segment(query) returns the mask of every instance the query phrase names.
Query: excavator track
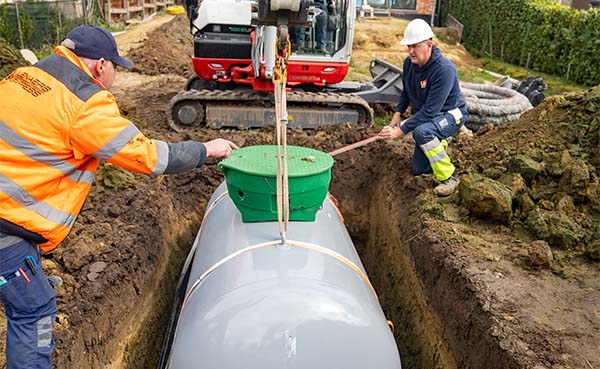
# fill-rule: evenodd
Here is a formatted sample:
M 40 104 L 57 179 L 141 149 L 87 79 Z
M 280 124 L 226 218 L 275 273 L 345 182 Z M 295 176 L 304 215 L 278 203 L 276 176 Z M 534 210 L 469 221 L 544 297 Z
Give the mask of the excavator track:
M 275 124 L 275 111 L 272 93 L 260 93 L 250 90 L 190 90 L 180 92 L 172 98 L 169 104 L 167 114 L 169 125 L 176 131 L 205 126 L 213 128 L 232 127 L 243 129 L 255 127 L 261 127 Z M 286 94 L 289 120 L 288 127 L 315 128 L 326 125 L 339 124 L 371 124 L 373 120 L 373 111 L 365 100 L 352 94 L 325 92 L 314 92 L 292 91 Z

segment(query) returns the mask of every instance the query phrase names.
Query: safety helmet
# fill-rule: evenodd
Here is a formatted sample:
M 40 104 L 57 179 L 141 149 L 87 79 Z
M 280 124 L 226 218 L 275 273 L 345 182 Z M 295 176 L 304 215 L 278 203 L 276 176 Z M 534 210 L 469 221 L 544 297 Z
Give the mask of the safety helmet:
M 429 24 L 425 21 L 421 19 L 413 19 L 407 26 L 404 31 L 404 35 L 402 40 L 400 41 L 401 45 L 413 45 L 426 40 L 433 38 L 434 36 L 433 32 Z

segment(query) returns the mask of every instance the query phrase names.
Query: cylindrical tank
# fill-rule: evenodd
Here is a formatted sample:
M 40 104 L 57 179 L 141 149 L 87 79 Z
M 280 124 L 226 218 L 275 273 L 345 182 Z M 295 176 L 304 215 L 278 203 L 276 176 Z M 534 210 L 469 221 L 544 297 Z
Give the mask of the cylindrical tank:
M 313 222 L 290 222 L 286 245 L 282 246 L 277 222 L 243 223 L 239 212 L 231 200 L 223 182 L 212 196 L 200 231 L 195 241 L 195 252 L 184 302 L 181 309 L 168 361 L 168 369 L 331 369 L 335 368 L 352 369 L 401 369 L 399 354 L 393 335 L 336 206 L 328 196 Z

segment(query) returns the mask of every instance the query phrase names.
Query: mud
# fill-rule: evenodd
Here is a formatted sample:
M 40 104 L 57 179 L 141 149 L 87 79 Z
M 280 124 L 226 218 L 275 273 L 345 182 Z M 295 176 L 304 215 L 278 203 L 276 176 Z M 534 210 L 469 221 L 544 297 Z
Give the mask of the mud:
M 471 210 L 466 189 L 448 198 L 434 198 L 431 189 L 436 182 L 429 176 L 412 177 L 409 164 L 414 144 L 410 138 L 392 142 L 378 142 L 337 156 L 330 191 L 338 200 L 350 232 L 388 318 L 395 323 L 395 335 L 406 368 L 581 368 L 600 367 L 597 343 L 600 339 L 600 288 L 598 256 L 598 233 L 592 230 L 598 218 L 598 117 L 596 90 L 549 100 L 507 127 L 482 130 L 472 140 L 458 139 L 451 143 L 450 150 L 464 176 L 477 175 L 496 182 L 511 194 L 511 212 L 505 223 Z M 109 165 L 102 165 L 91 194 L 69 238 L 44 260 L 46 272 L 62 276 L 65 281 L 59 292 L 54 362 L 55 368 L 155 368 L 178 272 L 197 230 L 208 199 L 224 175 L 213 165 L 175 176 L 149 177 L 129 174 Z M 207 129 L 177 133 L 168 128 L 164 110 L 170 98 L 182 87 L 185 80 L 181 66 L 189 62 L 187 55 L 165 70 L 172 74 L 151 74 L 152 61 L 161 59 L 166 45 L 173 45 L 179 36 L 181 16 L 148 34 L 148 42 L 163 37 L 160 47 L 147 47 L 147 43 L 131 49 L 130 56 L 139 53 L 145 74 L 119 72 L 114 91 L 124 115 L 135 121 L 148 136 L 169 141 L 192 139 L 204 141 L 223 136 L 243 146 L 273 142 L 272 129 L 215 131 Z M 289 130 L 289 144 L 313 147 L 327 152 L 375 134 L 378 128 L 341 126 L 311 131 Z M 550 268 L 532 264 L 527 251 L 531 242 L 545 237 L 536 224 L 545 224 L 549 235 L 554 228 L 551 214 L 562 214 L 580 227 L 574 230 L 578 236 L 567 244 L 546 237 L 554 258 Z M 535 211 L 544 222 L 530 220 Z
M 187 78 L 193 74 L 191 59 L 193 55 L 193 38 L 189 29 L 189 20 L 184 16 L 177 16 L 171 21 L 158 27 L 151 34 L 143 44 L 133 49 L 129 53 L 129 57 L 136 62 L 132 70 L 135 72 L 148 75 L 169 74 L 177 74 Z

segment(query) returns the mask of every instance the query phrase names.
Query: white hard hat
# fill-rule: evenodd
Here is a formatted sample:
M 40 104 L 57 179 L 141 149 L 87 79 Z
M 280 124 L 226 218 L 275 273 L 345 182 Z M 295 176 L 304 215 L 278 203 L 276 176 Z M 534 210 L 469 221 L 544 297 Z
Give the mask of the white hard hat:
M 433 32 L 429 24 L 425 21 L 421 19 L 414 19 L 409 23 L 404 31 L 404 38 L 399 42 L 403 45 L 413 45 L 426 40 L 433 38 L 434 36 Z

